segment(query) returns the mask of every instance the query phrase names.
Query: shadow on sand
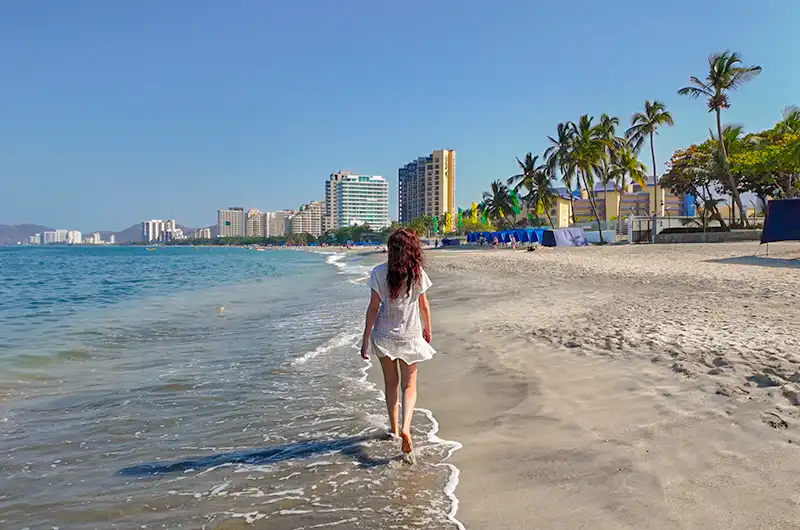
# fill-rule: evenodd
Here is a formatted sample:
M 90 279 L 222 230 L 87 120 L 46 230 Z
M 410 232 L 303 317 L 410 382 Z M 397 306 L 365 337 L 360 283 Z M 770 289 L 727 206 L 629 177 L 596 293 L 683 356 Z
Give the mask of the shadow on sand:
M 719 259 L 707 260 L 711 263 L 730 264 L 785 268 L 800 268 L 800 257 L 792 258 L 781 258 L 769 256 L 743 256 L 739 257 L 735 257 Z
M 341 439 L 313 440 L 269 447 L 204 456 L 168 463 L 149 463 L 123 468 L 118 473 L 124 476 L 152 476 L 194 470 L 200 470 L 226 464 L 241 464 L 260 465 L 310 457 L 324 453 L 337 452 L 353 458 L 363 467 L 376 467 L 386 465 L 393 459 L 375 459 L 366 454 L 363 443 L 368 441 L 383 439 L 383 435 L 369 435 Z

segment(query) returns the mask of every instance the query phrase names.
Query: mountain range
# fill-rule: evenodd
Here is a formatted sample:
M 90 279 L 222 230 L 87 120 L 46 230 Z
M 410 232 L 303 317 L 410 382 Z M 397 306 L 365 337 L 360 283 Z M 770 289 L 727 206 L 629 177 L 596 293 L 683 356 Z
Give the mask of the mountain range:
M 4 225 L 0 224 L 0 245 L 14 245 L 18 242 L 27 243 L 30 237 L 38 233 L 42 233 L 46 231 L 54 231 L 55 229 L 36 224 Z M 137 223 L 121 231 L 99 231 L 101 237 L 104 241 L 108 241 L 110 235 L 114 234 L 116 243 L 127 243 L 138 242 L 142 240 L 141 233 L 141 224 Z M 178 224 L 177 227 L 183 230 L 185 234 L 189 235 L 197 229 L 186 227 Z M 212 236 L 216 231 L 215 225 L 212 229 Z M 84 236 L 93 232 L 83 232 Z

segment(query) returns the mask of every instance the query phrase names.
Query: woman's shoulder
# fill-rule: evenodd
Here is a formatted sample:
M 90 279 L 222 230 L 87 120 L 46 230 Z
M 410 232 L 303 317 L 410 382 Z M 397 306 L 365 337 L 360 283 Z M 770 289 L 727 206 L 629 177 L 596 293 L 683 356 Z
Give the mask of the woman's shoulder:
M 375 266 L 372 270 L 372 276 L 377 277 L 382 276 L 386 276 L 387 271 L 388 263 L 384 262 Z

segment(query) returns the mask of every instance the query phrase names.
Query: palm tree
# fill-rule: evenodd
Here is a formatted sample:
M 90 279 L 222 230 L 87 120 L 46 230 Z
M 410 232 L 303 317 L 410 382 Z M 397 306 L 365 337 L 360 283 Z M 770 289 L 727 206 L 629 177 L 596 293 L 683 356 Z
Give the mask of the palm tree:
M 528 188 L 529 192 L 526 197 L 526 201 L 538 216 L 538 211 L 543 210 L 546 215 L 551 228 L 555 228 L 553 222 L 550 212 L 556 204 L 556 198 L 558 195 L 552 185 L 552 179 L 553 175 L 552 171 L 549 167 L 545 166 L 540 168 L 535 172 Z
M 495 220 L 500 224 L 507 222 L 506 215 L 512 211 L 510 192 L 508 187 L 499 180 L 496 180 L 490 184 L 490 190 L 483 193 L 484 213 L 490 218 Z
M 575 173 L 570 164 L 569 158 L 571 153 L 572 131 L 569 123 L 558 123 L 556 138 L 548 135 L 548 139 L 551 145 L 544 151 L 544 157 L 550 173 L 554 176 L 558 169 L 562 177 L 561 181 L 568 190 L 570 203 L 570 214 L 571 222 L 575 222 L 574 213 L 574 198 L 573 193 Z M 580 190 L 580 184 L 576 187 Z
M 760 66 L 744 66 L 740 57 L 736 52 L 725 51 L 721 53 L 715 53 L 708 57 L 709 71 L 704 82 L 694 76 L 690 77 L 690 85 L 679 90 L 677 94 L 697 98 L 702 97 L 706 98 L 709 112 L 715 112 L 720 152 L 725 165 L 725 176 L 732 195 L 745 225 L 749 224 L 742 203 L 737 184 L 727 166 L 727 154 L 722 139 L 721 111 L 730 107 L 729 93 L 739 88 L 759 75 L 762 69 Z
M 518 158 L 515 158 L 521 171 L 521 173 L 508 178 L 507 185 L 517 191 L 523 188 L 527 188 L 530 189 L 530 182 L 532 181 L 534 173 L 538 170 L 540 166 L 537 163 L 539 156 L 534 156 L 528 151 L 522 161 Z
M 611 170 L 616 151 L 625 144 L 625 140 L 616 136 L 616 128 L 619 124 L 619 119 L 603 113 L 597 125 L 599 136 L 605 141 L 605 155 L 600 164 L 598 173 L 603 186 L 604 192 L 603 196 L 604 204 L 607 207 L 608 186 L 611 181 Z
M 619 198 L 617 212 L 617 223 L 620 224 L 622 198 L 628 186 L 632 183 L 636 183 L 641 186 L 645 186 L 647 178 L 646 169 L 645 165 L 639 160 L 632 145 L 626 145 L 618 149 L 614 158 L 611 173 L 613 179 L 618 189 Z
M 781 133 L 787 133 L 800 134 L 800 107 L 790 105 L 783 109 L 781 121 L 776 126 L 777 131 Z
M 654 137 L 662 126 L 674 126 L 674 121 L 670 113 L 667 111 L 663 102 L 656 100 L 651 103 L 649 100 L 645 100 L 644 107 L 644 112 L 637 112 L 633 114 L 631 121 L 631 126 L 626 132 L 626 138 L 631 142 L 634 153 L 638 154 L 640 151 L 646 138 L 649 139 L 651 153 L 654 189 L 656 210 L 661 202 L 658 196 L 658 183 L 657 170 L 654 146 Z M 642 187 L 646 184 L 641 183 Z
M 602 227 L 598 213 L 594 192 L 594 175 L 601 173 L 601 165 L 606 156 L 606 151 L 608 144 L 604 136 L 605 132 L 602 127 L 594 126 L 592 122 L 593 118 L 583 114 L 577 124 L 571 122 L 572 137 L 570 147 L 569 163 L 572 169 L 578 172 L 588 193 L 588 197 L 592 211 L 597 223 L 601 243 L 604 243 L 602 232 Z

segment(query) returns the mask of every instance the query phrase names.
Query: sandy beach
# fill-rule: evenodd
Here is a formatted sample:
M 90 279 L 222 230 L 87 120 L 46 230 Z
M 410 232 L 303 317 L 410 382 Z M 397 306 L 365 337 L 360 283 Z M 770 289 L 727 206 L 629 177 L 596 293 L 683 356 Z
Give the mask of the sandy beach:
M 756 245 L 745 244 L 616 246 L 522 251 L 443 251 L 429 253 L 427 268 L 436 286 L 430 293 L 437 357 L 421 368 L 419 406 L 432 410 L 441 425 L 440 435 L 464 445 L 450 460 L 461 469 L 458 518 L 469 529 L 500 528 L 595 529 L 800 528 L 800 260 L 799 244 L 771 245 L 769 261 L 751 258 Z

